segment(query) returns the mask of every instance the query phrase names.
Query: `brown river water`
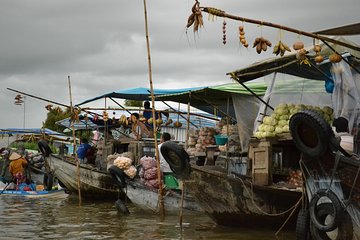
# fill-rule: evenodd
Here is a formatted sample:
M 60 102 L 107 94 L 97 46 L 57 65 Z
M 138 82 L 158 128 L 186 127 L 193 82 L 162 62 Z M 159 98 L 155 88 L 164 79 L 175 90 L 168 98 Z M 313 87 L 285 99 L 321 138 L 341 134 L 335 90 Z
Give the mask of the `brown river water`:
M 80 207 L 77 198 L 67 196 L 54 199 L 33 199 L 24 197 L 0 195 L 0 239 L 4 239 L 8 240 L 15 239 L 139 239 L 143 240 L 148 239 L 200 239 L 204 240 L 211 239 L 241 239 L 245 240 L 266 239 L 276 239 L 275 234 L 276 230 L 246 229 L 219 227 L 209 217 L 204 214 L 194 213 L 186 213 L 183 217 L 183 227 L 180 228 L 178 214 L 166 215 L 163 222 L 157 214 L 140 210 L 129 204 L 130 215 L 119 214 L 113 202 L 96 202 L 84 201 Z M 295 232 L 281 232 L 279 239 L 295 239 Z

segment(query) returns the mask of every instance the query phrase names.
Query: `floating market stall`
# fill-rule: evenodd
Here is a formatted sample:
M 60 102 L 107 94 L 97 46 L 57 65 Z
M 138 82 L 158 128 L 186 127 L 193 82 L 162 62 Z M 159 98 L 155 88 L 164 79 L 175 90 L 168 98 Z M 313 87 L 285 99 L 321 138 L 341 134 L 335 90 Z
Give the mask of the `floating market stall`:
M 228 74 L 234 80 L 244 86 L 244 82 L 272 74 L 266 93 L 261 102 L 265 105 L 260 108 L 257 120 L 261 122 L 254 126 L 254 135 L 249 144 L 246 174 L 228 174 L 219 168 L 205 166 L 201 167 L 192 165 L 190 174 L 187 161 L 183 161 L 177 173 L 190 181 L 186 182 L 187 187 L 208 215 L 221 225 L 257 226 L 281 226 L 278 232 L 287 224 L 296 225 L 297 239 L 308 239 L 310 232 L 314 239 L 359 239 L 359 213 L 358 196 L 360 163 L 359 155 L 351 155 L 340 146 L 329 124 L 333 119 L 342 121 L 335 123 L 336 130 L 343 131 L 357 129 L 359 112 L 358 83 L 354 80 L 359 78 L 359 62 L 357 57 L 360 50 L 359 46 L 345 39 L 325 37 L 316 33 L 309 33 L 272 23 L 234 16 L 215 8 L 201 6 L 196 0 L 186 27 L 193 25 L 196 33 L 203 25 L 202 12 L 207 12 L 210 18 L 216 16 L 223 17 L 223 43 L 226 44 L 226 18 L 273 27 L 313 38 L 314 44 L 306 49 L 301 41 L 294 43 L 292 51 L 281 39 L 273 48 L 273 54 L 281 56 L 262 61 Z M 274 87 L 282 73 L 288 75 L 300 77 L 303 84 L 298 85 L 299 98 L 288 94 L 277 99 L 272 93 Z M 181 148 L 165 143 L 160 150 L 170 165 L 177 163 L 187 155 Z M 314 79 L 324 85 L 323 92 L 328 94 L 325 100 L 314 91 L 314 96 L 308 104 L 303 103 L 307 100 L 304 89 L 309 87 L 313 90 Z M 259 54 L 273 45 L 263 37 L 255 39 L 253 46 Z M 239 26 L 239 38 L 242 45 L 248 47 L 243 24 Z M 360 31 L 359 24 L 353 24 L 351 33 L 357 35 Z M 278 169 L 292 168 L 286 176 Z M 292 216 L 298 212 L 297 219 Z M 303 207 L 299 210 L 301 203 Z

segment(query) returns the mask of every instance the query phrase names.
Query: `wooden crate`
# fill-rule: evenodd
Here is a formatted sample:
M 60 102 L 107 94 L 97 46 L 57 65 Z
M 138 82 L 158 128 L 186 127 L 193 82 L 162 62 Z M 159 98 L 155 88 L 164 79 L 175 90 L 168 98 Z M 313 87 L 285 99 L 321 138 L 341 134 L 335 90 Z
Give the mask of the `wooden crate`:
M 252 173 L 253 183 L 257 185 L 272 185 L 272 174 L 271 170 L 272 158 L 272 147 L 270 141 L 255 141 L 249 143 L 249 159 L 251 163 L 252 169 Z

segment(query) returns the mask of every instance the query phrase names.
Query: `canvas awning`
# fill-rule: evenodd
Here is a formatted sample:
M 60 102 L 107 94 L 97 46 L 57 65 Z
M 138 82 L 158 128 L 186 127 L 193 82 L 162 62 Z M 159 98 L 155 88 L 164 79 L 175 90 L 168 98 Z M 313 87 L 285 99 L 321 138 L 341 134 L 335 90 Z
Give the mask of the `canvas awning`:
M 282 57 L 275 57 L 263 60 L 252 64 L 246 67 L 226 74 L 229 75 L 233 75 L 241 81 L 244 82 L 256 79 L 276 72 L 283 73 L 309 79 L 318 80 L 326 80 L 331 79 L 330 66 L 331 63 L 326 59 L 322 64 L 318 65 L 314 62 L 315 54 L 312 46 L 306 48 L 310 53 L 306 56 L 310 59 L 311 66 L 304 64 L 299 64 L 296 58 L 296 50 L 286 54 Z M 360 69 L 360 52 L 337 45 L 329 43 L 330 46 L 340 53 L 347 57 L 347 59 L 352 65 L 358 69 Z M 323 43 L 319 43 L 322 47 L 321 56 L 328 56 L 334 52 Z M 342 37 L 338 37 L 334 39 L 344 42 L 354 45 L 358 45 Z
M 162 95 L 156 97 L 157 100 L 168 101 L 172 101 L 181 103 L 186 104 L 190 101 L 191 106 L 208 113 L 213 114 L 216 112 L 218 117 L 225 117 L 221 112 L 227 113 L 227 104 L 229 99 L 229 116 L 235 117 L 234 107 L 232 103 L 232 94 L 241 95 L 245 95 L 249 96 L 252 94 L 250 92 L 238 83 L 230 83 L 209 87 L 205 87 L 192 91 L 185 92 L 181 93 Z M 259 96 L 264 95 L 266 90 L 266 85 L 263 83 L 252 82 L 245 85 L 248 87 Z M 222 111 L 216 111 L 215 107 L 218 109 Z
M 151 96 L 149 88 L 138 87 L 140 88 L 129 88 L 107 93 L 90 99 L 84 101 L 76 105 L 76 106 L 80 106 L 93 101 L 103 98 L 116 98 L 142 101 L 149 100 Z M 192 91 L 202 88 L 200 87 L 196 88 L 192 88 L 176 89 L 154 89 L 154 95 L 156 96 L 168 94 L 174 94 L 181 93 L 185 92 Z

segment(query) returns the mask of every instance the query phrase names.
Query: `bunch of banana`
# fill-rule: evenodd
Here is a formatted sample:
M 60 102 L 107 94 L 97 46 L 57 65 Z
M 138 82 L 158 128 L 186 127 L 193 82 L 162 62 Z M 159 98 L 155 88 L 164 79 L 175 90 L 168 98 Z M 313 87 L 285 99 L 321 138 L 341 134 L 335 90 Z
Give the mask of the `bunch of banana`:
M 284 56 L 285 52 L 287 51 L 291 52 L 291 49 L 285 44 L 280 40 L 274 47 L 273 52 L 276 55 Z
M 119 124 L 122 125 L 128 125 L 128 120 L 126 116 L 125 115 L 121 115 L 121 116 L 119 120 Z
M 171 125 L 170 124 L 174 121 L 172 119 L 168 119 L 165 124 L 165 126 Z
M 256 48 L 256 50 L 259 55 L 262 51 L 266 51 L 267 49 L 267 47 L 271 47 L 272 45 L 270 41 L 262 37 L 257 37 L 259 38 L 256 38 L 253 44 L 253 48 L 257 47 Z

